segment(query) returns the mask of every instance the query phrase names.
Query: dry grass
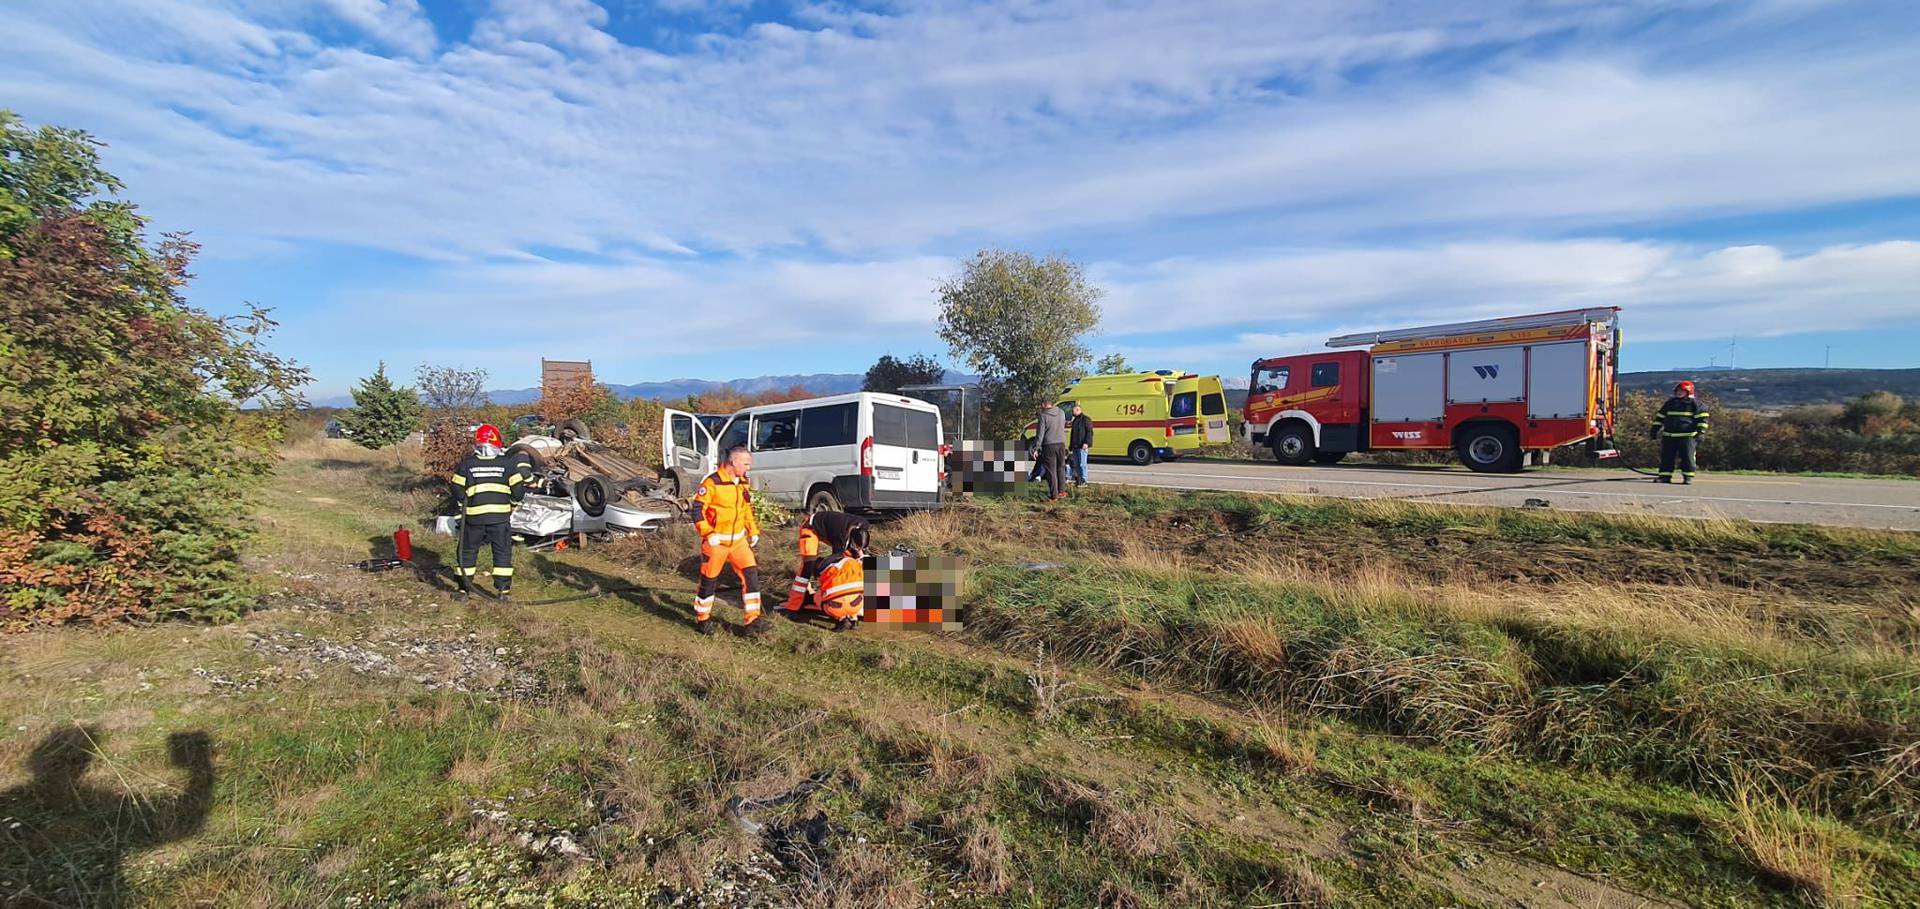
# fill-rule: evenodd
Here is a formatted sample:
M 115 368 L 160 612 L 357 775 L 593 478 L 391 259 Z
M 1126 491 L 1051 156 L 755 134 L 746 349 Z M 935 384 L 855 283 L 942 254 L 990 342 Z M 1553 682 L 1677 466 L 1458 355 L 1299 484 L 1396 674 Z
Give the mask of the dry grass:
M 887 526 L 884 532 L 890 537 L 895 537 L 918 551 L 944 552 L 953 548 L 966 532 L 965 519 L 958 510 L 940 510 L 915 512 Z
M 1814 905 L 1836 907 L 1853 906 L 1859 899 L 1852 876 L 1840 867 L 1845 852 L 1834 840 L 1834 835 L 1796 809 L 1784 791 L 1743 776 L 1731 788 L 1729 800 L 1733 814 L 1723 825 L 1738 850 L 1755 869 L 1777 885 L 1791 890 Z

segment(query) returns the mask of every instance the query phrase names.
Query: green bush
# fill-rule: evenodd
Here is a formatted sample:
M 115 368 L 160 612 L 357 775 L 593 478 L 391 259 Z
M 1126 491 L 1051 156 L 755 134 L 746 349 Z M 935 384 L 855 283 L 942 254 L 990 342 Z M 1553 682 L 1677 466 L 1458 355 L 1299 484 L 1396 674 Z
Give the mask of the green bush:
M 237 612 L 248 596 L 237 558 L 250 487 L 271 468 L 270 448 L 282 426 L 272 415 L 297 406 L 307 372 L 260 346 L 274 324 L 260 308 L 236 319 L 219 319 L 188 305 L 181 295 L 196 246 L 172 234 L 151 245 L 133 205 L 106 197 L 121 185 L 98 165 L 95 141 L 82 132 L 48 127 L 32 130 L 0 110 L 0 628 L 152 615 L 222 616 Z M 242 413 L 242 402 L 262 404 L 262 413 Z

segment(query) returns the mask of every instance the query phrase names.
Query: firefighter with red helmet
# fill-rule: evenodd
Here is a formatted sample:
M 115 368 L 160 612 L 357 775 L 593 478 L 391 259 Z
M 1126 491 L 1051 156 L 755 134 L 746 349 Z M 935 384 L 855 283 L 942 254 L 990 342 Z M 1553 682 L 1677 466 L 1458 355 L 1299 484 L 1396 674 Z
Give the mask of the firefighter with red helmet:
M 1665 402 L 1655 414 L 1650 435 L 1661 442 L 1660 464 L 1657 482 L 1671 483 L 1676 465 L 1681 472 L 1683 486 L 1691 483 L 1697 472 L 1697 444 L 1709 427 L 1710 412 L 1696 396 L 1694 382 L 1681 380 L 1675 387 L 1673 396 Z
M 798 618 L 799 611 L 813 607 L 812 595 L 815 582 L 823 568 L 845 551 L 856 534 L 860 536 L 863 548 L 868 526 L 866 518 L 837 511 L 819 511 L 809 514 L 799 529 L 798 542 L 801 564 L 793 579 L 788 598 L 780 609 L 790 618 Z
M 728 449 L 719 468 L 700 482 L 692 501 L 700 541 L 700 580 L 694 604 L 696 629 L 706 636 L 718 632 L 711 616 L 720 574 L 730 565 L 741 579 L 745 633 L 756 637 L 766 632 L 766 626 L 758 624 L 761 608 L 759 574 L 753 548 L 758 544 L 760 529 L 753 507 L 750 479 L 751 455 L 744 445 Z
M 456 465 L 451 480 L 461 519 L 457 558 L 460 596 L 472 593 L 480 547 L 490 545 L 492 552 L 491 576 L 499 599 L 509 601 L 513 575 L 511 519 L 514 508 L 524 497 L 528 478 L 522 460 L 505 454 L 501 434 L 495 426 L 486 423 L 475 430 L 475 449 Z

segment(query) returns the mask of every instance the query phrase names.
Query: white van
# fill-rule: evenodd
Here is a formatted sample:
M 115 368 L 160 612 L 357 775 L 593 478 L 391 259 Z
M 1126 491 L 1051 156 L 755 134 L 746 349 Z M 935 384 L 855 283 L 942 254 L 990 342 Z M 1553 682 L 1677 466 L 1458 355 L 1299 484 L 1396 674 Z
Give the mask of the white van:
M 745 444 L 753 454 L 752 480 L 754 491 L 792 509 L 888 512 L 935 509 L 942 505 L 944 440 L 939 410 L 927 402 L 900 396 L 862 392 L 746 408 L 735 414 L 716 431 L 702 415 L 670 409 L 663 415 L 662 462 L 667 469 L 665 479 L 678 496 L 688 496 L 704 477 L 716 469 L 719 455 L 735 445 Z

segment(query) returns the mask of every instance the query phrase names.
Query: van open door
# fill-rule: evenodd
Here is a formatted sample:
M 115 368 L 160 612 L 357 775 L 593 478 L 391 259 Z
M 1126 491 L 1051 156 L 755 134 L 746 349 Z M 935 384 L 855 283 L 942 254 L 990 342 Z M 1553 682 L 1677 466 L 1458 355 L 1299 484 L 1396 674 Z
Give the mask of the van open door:
M 661 462 L 664 468 L 663 480 L 668 483 L 676 497 L 682 497 L 690 493 L 699 482 L 716 469 L 716 445 L 712 434 L 695 414 L 668 408 L 663 414 Z

